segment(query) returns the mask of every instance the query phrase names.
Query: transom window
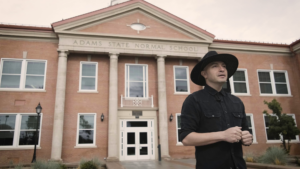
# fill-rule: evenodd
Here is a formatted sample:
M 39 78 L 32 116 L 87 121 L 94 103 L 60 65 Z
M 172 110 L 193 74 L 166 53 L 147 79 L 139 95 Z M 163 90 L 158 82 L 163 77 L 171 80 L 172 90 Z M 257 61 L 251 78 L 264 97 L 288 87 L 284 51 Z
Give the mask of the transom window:
M 282 141 L 282 135 L 273 135 L 275 134 L 271 135 L 269 132 L 268 134 L 269 126 L 270 118 L 277 118 L 277 116 L 272 114 L 271 115 L 270 117 L 265 115 L 264 113 L 264 118 L 265 126 L 267 141 L 274 142 L 280 142 L 281 139 Z M 296 114 L 287 114 L 285 115 L 292 116 L 295 121 L 296 127 L 297 125 L 295 115 Z M 297 135 L 290 141 L 299 141 L 299 136 Z
M 29 90 L 41 90 L 45 89 L 46 63 L 48 63 L 44 60 L 40 60 L 18 59 L 1 59 L 1 72 L 0 89 L 7 90 L 20 90 L 24 89 Z
M 37 122 L 37 115 L 35 114 L 0 114 L 0 149 L 2 148 L 17 147 L 21 148 L 23 147 L 30 146 L 33 148 L 35 141 L 34 139 L 35 137 Z M 41 125 L 42 113 L 39 119 L 39 123 L 37 137 L 38 141 L 37 144 L 39 147 L 40 143 L 40 127 Z
M 189 93 L 189 71 L 187 66 L 174 66 L 174 81 L 175 93 Z
M 96 117 L 95 119 L 96 114 L 79 114 L 78 117 L 78 122 L 77 139 L 77 145 L 95 145 L 95 133 Z
M 290 95 L 290 89 L 287 71 L 282 71 L 264 70 L 258 70 L 258 76 L 259 80 L 260 92 L 262 94 L 283 95 Z
M 230 79 L 231 86 L 233 86 L 231 91 L 233 95 L 234 94 L 250 94 L 249 90 L 248 79 L 247 73 L 247 69 L 238 69 Z
M 79 90 L 82 91 L 97 91 L 97 87 L 98 67 L 98 63 L 96 62 L 81 62 L 80 65 L 80 79 Z
M 147 98 L 148 96 L 148 67 L 147 65 L 133 64 L 126 64 L 125 69 L 126 69 L 125 82 L 125 94 L 127 98 L 130 97 L 138 97 Z

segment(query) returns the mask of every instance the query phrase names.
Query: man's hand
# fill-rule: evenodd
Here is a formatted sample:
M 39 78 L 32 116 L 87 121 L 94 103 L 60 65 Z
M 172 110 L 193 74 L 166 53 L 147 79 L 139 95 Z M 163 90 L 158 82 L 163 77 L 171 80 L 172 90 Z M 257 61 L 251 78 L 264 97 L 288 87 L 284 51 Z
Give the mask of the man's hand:
M 234 143 L 239 142 L 242 138 L 242 134 L 241 127 L 232 127 L 228 129 L 223 132 L 224 141 L 226 141 L 230 143 Z
M 242 131 L 242 141 L 243 145 L 247 146 L 251 145 L 253 141 L 253 136 L 248 132 L 250 131 L 244 130 L 246 131 Z

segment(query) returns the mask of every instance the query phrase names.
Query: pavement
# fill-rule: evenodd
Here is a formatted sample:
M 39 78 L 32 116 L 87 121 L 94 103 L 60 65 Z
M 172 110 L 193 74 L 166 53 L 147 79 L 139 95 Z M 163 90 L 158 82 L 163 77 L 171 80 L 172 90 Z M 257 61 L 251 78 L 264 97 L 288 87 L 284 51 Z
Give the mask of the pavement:
M 119 162 L 123 167 L 125 169 L 184 169 L 195 169 L 195 165 L 196 161 L 195 159 L 182 159 L 178 160 L 174 160 L 166 161 L 168 160 L 156 161 L 123 161 Z

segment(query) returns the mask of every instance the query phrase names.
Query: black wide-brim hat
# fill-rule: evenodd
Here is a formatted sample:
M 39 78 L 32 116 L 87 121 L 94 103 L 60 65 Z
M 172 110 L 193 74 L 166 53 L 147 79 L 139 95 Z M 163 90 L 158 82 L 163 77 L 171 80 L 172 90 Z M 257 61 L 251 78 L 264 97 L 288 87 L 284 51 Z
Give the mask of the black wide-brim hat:
M 201 60 L 200 62 L 196 64 L 191 73 L 191 79 L 195 84 L 203 86 L 207 84 L 206 83 L 205 78 L 201 75 L 201 71 L 203 71 L 206 66 L 210 63 L 216 61 L 221 61 L 225 63 L 228 74 L 228 79 L 235 73 L 238 67 L 238 60 L 234 55 L 228 54 L 219 54 L 215 51 L 209 51 Z

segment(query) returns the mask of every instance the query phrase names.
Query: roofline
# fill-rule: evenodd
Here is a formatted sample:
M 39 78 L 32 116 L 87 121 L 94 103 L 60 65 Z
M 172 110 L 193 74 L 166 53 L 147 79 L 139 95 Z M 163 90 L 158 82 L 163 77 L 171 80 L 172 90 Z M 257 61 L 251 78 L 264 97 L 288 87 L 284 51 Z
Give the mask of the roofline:
M 189 26 L 207 35 L 212 38 L 215 38 L 215 35 L 195 25 L 190 23 L 185 20 L 178 17 L 156 6 L 150 3 L 143 0 L 132 0 L 104 8 L 94 11 L 80 15 L 73 17 L 60 21 L 52 23 L 52 27 L 54 27 L 71 22 L 81 19 L 98 14 L 106 12 L 112 10 L 122 7 L 139 2 L 140 2 L 157 10 L 180 22 L 184 23 L 184 24 Z
M 16 29 L 24 30 L 37 31 L 41 31 L 54 32 L 52 28 L 50 27 L 45 27 L 31 26 L 15 25 L 4 24 L 0 24 L 0 28 Z
M 291 47 L 299 43 L 300 43 L 300 39 L 299 39 L 295 41 L 290 44 Z
M 281 47 L 288 47 L 292 45 L 284 44 L 269 43 L 259 42 L 253 42 L 243 41 L 227 40 L 214 39 L 213 42 L 228 43 L 235 44 L 239 44 L 254 45 L 266 46 Z

